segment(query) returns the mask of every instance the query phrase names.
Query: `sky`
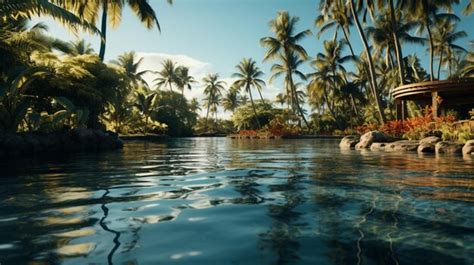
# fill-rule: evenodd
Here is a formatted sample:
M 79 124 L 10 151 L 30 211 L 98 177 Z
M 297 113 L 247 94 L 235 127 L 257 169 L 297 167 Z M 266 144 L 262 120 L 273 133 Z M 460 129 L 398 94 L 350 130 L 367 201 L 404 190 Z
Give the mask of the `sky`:
M 272 35 L 267 22 L 275 18 L 278 11 L 287 10 L 293 16 L 298 16 L 300 20 L 297 25 L 298 32 L 310 28 L 314 34 L 301 42 L 312 58 L 322 50 L 322 41 L 332 37 L 333 31 L 323 36 L 318 40 L 316 36 L 318 30 L 314 25 L 314 20 L 319 13 L 318 8 L 319 0 L 174 0 L 171 6 L 164 0 L 149 0 L 156 13 L 161 26 L 161 33 L 155 29 L 147 30 L 133 14 L 130 9 L 126 8 L 122 17 L 122 23 L 117 29 L 109 28 L 107 38 L 106 61 L 112 60 L 122 53 L 133 50 L 143 59 L 142 69 L 158 71 L 163 59 L 170 58 L 182 65 L 190 67 L 190 72 L 197 80 L 201 80 L 204 75 L 211 72 L 219 73 L 222 79 L 231 85 L 232 81 L 231 76 L 237 64 L 245 57 L 250 57 L 257 61 L 258 65 L 266 75 L 266 81 L 270 76 L 271 62 L 262 62 L 265 50 L 258 41 L 263 37 Z M 467 17 L 462 16 L 458 28 L 467 32 L 469 37 L 457 43 L 468 49 L 468 41 L 474 39 L 474 15 Z M 56 23 L 46 20 L 51 35 L 63 39 L 73 40 L 77 38 Z M 425 48 L 408 45 L 403 45 L 404 55 L 415 53 L 422 58 L 423 65 L 428 68 L 428 53 Z M 283 92 L 282 80 L 277 80 L 264 89 L 263 94 L 265 98 L 274 99 L 277 93 Z M 81 33 L 79 37 L 91 43 L 94 49 L 99 52 L 100 37 Z M 357 54 L 363 50 L 356 30 L 352 29 L 350 38 Z M 198 84 L 193 87 L 192 91 L 186 91 L 185 95 L 189 98 L 195 97 L 202 99 L 202 87 Z M 311 69 L 307 63 L 303 68 L 303 72 L 310 72 Z M 153 76 L 149 75 L 145 77 L 152 85 Z M 230 113 L 224 113 L 220 110 L 221 115 L 228 118 Z M 461 0 L 463 7 L 467 0 Z M 458 12 L 461 7 L 455 8 Z

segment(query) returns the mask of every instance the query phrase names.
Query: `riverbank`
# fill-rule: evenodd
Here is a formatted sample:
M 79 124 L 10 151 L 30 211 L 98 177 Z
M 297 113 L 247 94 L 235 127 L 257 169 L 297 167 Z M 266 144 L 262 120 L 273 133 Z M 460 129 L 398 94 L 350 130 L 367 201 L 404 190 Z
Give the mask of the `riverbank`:
M 121 149 L 123 147 L 123 143 L 116 133 L 107 131 L 88 129 L 75 129 L 71 130 L 49 133 L 0 133 L 0 158 L 12 158 L 36 155 L 81 152 L 94 152 Z

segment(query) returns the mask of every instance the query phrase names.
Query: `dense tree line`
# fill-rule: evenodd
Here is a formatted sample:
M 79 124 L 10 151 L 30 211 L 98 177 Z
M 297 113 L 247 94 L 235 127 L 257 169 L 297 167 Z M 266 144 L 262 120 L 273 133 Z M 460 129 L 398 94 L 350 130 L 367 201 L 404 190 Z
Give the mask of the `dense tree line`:
M 269 24 L 272 35 L 260 39 L 260 43 L 266 50 L 261 63 L 271 64 L 269 83 L 279 80 L 283 83 L 282 92 L 274 99 L 265 99 L 262 94 L 267 84 L 258 62 L 251 58 L 244 58 L 236 65 L 232 83 L 223 82 L 218 73 L 209 73 L 201 81 L 190 75 L 190 69 L 170 60 L 163 61 L 160 69 L 141 70 L 142 59 L 133 52 L 127 52 L 110 62 L 104 62 L 107 40 L 107 27 L 120 25 L 123 8 L 130 8 L 147 29 L 160 28 L 156 13 L 147 1 L 61 1 L 12 0 L 0 5 L 0 131 L 37 131 L 46 132 L 81 127 L 109 129 L 121 133 L 168 133 L 172 135 L 190 135 L 194 133 L 223 132 L 246 129 L 262 129 L 277 125 L 314 133 L 331 132 L 369 123 L 379 125 L 396 118 L 396 108 L 390 94 L 392 89 L 401 85 L 428 80 L 469 78 L 474 76 L 474 51 L 458 44 L 459 39 L 467 38 L 467 32 L 456 30 L 461 16 L 469 16 L 473 10 L 473 1 L 441 0 L 380 0 L 374 1 L 352 0 L 321 0 L 315 12 L 315 29 L 298 30 L 300 19 L 282 10 Z M 42 22 L 32 26 L 30 19 L 35 16 L 49 16 L 73 32 L 86 31 L 97 35 L 101 45 L 98 54 L 83 40 L 68 42 L 50 36 Z M 301 44 L 302 39 L 312 37 L 331 36 L 328 40 L 315 41 L 314 45 L 321 47 L 321 53 L 311 55 Z M 425 46 L 429 55 L 429 65 L 423 67 L 418 56 L 408 52 L 407 44 Z M 185 98 L 184 91 L 201 88 L 204 95 L 203 103 Z M 219 108 L 232 113 L 232 122 L 218 119 Z M 350 35 L 357 32 L 363 50 L 357 51 Z M 411 103 L 408 114 L 415 116 L 420 113 L 420 106 Z M 148 72 L 157 77 L 149 85 L 144 78 Z M 454 6 L 463 4 L 463 14 L 453 13 Z M 310 65 L 313 70 L 309 72 L 302 71 L 304 63 Z M 311 113 L 304 107 L 311 106 Z M 204 117 L 199 117 L 198 112 L 204 113 Z

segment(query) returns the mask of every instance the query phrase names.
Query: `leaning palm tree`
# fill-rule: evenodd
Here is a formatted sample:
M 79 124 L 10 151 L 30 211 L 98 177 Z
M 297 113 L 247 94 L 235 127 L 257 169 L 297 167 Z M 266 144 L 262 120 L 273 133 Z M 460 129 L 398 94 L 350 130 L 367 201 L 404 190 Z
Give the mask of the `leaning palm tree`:
M 335 28 L 333 40 L 337 40 L 337 35 L 339 30 L 342 31 L 344 38 L 347 43 L 351 53 L 355 58 L 355 54 L 351 43 L 349 38 L 350 34 L 350 26 L 353 24 L 350 18 L 349 11 L 343 0 L 335 0 L 332 5 L 327 5 L 325 1 L 320 1 L 320 10 L 321 14 L 315 19 L 315 26 L 320 28 L 317 37 L 319 38 L 324 33 L 333 28 Z
M 379 95 L 377 82 L 375 70 L 375 65 L 373 60 L 372 55 L 368 42 L 367 37 L 360 21 L 359 15 L 359 11 L 364 5 L 364 0 L 357 0 L 359 8 L 356 7 L 355 0 L 348 0 L 348 2 L 353 20 L 354 20 L 356 28 L 357 29 L 364 47 L 366 58 L 367 56 L 368 67 L 370 79 L 371 87 L 371 91 L 376 105 L 377 111 L 379 115 L 379 119 L 382 124 L 385 123 L 385 116 L 383 111 L 381 99 Z
M 305 116 L 302 108 L 297 97 L 295 83 L 293 79 L 293 75 L 297 70 L 292 67 L 298 66 L 293 62 L 309 59 L 306 51 L 298 42 L 311 34 L 311 30 L 305 30 L 297 33 L 295 27 L 300 18 L 296 17 L 291 17 L 287 11 L 278 12 L 278 13 L 276 18 L 270 21 L 269 25 L 271 30 L 275 36 L 269 37 L 265 37 L 260 40 L 261 45 L 267 48 L 264 58 L 264 62 L 272 59 L 276 59 L 280 62 L 279 66 L 274 65 L 274 70 L 280 73 L 276 76 L 283 74 L 281 72 L 282 67 L 286 70 L 285 75 L 285 83 L 288 94 L 291 98 L 293 110 L 298 112 L 300 116 L 304 121 L 308 129 L 309 125 Z
M 176 83 L 176 63 L 174 62 L 170 59 L 167 59 L 162 62 L 162 70 L 157 72 L 158 76 L 154 81 L 156 85 L 157 89 L 165 86 L 169 86 L 170 91 L 173 92 L 173 90 L 172 85 Z
M 184 95 L 184 91 L 186 87 L 189 90 L 193 89 L 192 88 L 192 84 L 197 82 L 196 81 L 193 76 L 189 75 L 189 68 L 184 66 L 178 66 L 175 70 L 175 78 L 176 78 L 175 82 L 179 90 L 181 90 L 182 95 Z
M 222 95 L 222 91 L 225 90 L 224 86 L 225 82 L 219 79 L 219 75 L 216 73 L 211 73 L 204 77 L 202 81 L 204 85 L 204 93 L 206 96 L 204 101 L 207 108 L 205 125 L 204 130 L 207 131 L 209 115 L 211 108 L 217 112 L 217 107 L 219 103 L 220 98 Z
M 256 62 L 250 58 L 244 58 L 236 67 L 237 71 L 231 76 L 237 79 L 233 84 L 233 86 L 239 89 L 244 88 L 245 92 L 249 94 L 250 99 L 257 123 L 257 124 L 260 129 L 260 123 L 259 125 L 258 117 L 252 94 L 252 87 L 256 88 L 259 92 L 263 103 L 264 101 L 260 91 L 266 83 L 260 78 L 263 76 L 263 72 L 256 66 Z
M 151 71 L 146 70 L 140 71 L 140 67 L 143 61 L 143 57 L 137 59 L 137 54 L 133 51 L 129 52 L 126 52 L 118 57 L 116 61 L 111 62 L 122 67 L 125 71 L 126 76 L 132 81 L 132 86 L 136 87 L 142 84 L 147 86 L 147 82 L 144 80 L 143 76 Z
M 462 38 L 467 37 L 467 33 L 464 31 L 456 31 L 456 24 L 451 21 L 442 19 L 436 22 L 435 27 L 433 34 L 434 49 L 435 53 L 439 55 L 439 63 L 438 67 L 437 78 L 440 79 L 441 68 L 443 64 L 447 64 L 450 69 L 452 60 L 449 60 L 452 55 L 458 53 L 467 53 L 467 50 L 460 46 L 455 44 L 454 42 Z

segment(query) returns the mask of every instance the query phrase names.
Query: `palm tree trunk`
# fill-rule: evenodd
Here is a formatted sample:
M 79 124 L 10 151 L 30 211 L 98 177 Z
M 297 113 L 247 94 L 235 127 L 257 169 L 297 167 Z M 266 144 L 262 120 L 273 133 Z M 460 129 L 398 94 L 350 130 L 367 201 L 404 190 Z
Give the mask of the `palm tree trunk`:
M 426 23 L 426 27 L 428 34 L 430 46 L 430 81 L 433 81 L 434 79 L 434 67 L 433 63 L 434 57 L 434 47 L 431 30 L 428 23 L 427 25 Z
M 377 83 L 375 75 L 375 69 L 372 56 L 369 47 L 365 34 L 363 30 L 357 14 L 355 9 L 355 5 L 354 0 L 349 0 L 351 12 L 355 22 L 356 23 L 356 27 L 358 31 L 366 52 L 369 65 L 369 70 L 372 87 L 372 91 L 381 123 L 384 124 L 385 122 L 385 118 L 382 107 L 381 100 L 378 94 L 378 90 Z
M 397 33 L 396 35 L 397 29 L 397 21 L 395 15 L 395 9 L 393 0 L 389 0 L 390 8 L 391 23 L 392 29 L 392 33 L 395 49 L 396 56 L 398 64 L 399 75 L 400 81 L 400 85 L 404 85 L 404 78 L 405 74 L 404 73 L 404 63 L 403 58 L 402 51 L 399 39 Z
M 344 37 L 347 43 L 350 50 L 351 54 L 354 58 L 356 57 L 351 42 L 350 42 L 348 33 L 346 31 L 345 27 L 344 27 L 341 25 L 342 30 L 344 35 Z
M 438 72 L 437 77 L 438 75 L 438 80 L 440 80 L 440 75 L 443 59 L 443 49 L 441 49 L 440 56 L 440 60 L 438 68 Z
M 101 42 L 100 47 L 99 58 L 102 60 L 100 61 L 104 61 L 105 56 L 106 40 L 107 24 L 108 6 L 107 1 L 104 1 L 103 8 L 101 26 Z
M 208 124 L 208 120 L 210 108 L 210 104 L 208 101 L 208 105 L 206 115 L 206 119 L 205 124 L 204 131 L 207 132 Z
M 291 71 L 288 71 L 289 78 L 292 94 L 294 102 L 298 110 L 301 117 L 305 123 L 305 126 L 306 124 L 308 131 L 310 128 L 309 124 L 305 117 L 302 109 L 299 103 L 299 101 L 294 84 L 292 77 Z
M 256 110 L 255 104 L 254 103 L 252 93 L 249 85 L 248 83 L 246 89 L 249 93 L 249 94 L 251 102 L 255 117 L 255 119 L 257 123 L 258 129 L 262 128 L 261 127 L 260 124 Z

